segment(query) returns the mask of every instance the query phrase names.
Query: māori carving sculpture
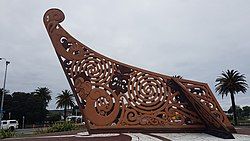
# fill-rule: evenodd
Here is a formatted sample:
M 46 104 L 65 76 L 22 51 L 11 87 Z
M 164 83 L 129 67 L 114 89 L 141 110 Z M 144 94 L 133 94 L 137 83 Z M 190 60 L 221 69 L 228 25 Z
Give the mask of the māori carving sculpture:
M 58 9 L 50 9 L 45 14 L 43 20 L 48 33 L 54 47 L 59 60 L 74 94 L 78 105 L 83 116 L 87 129 L 89 133 L 118 132 L 205 132 L 223 138 L 234 138 L 231 133 L 236 131 L 229 121 L 207 84 L 205 83 L 177 78 L 152 72 L 125 64 L 109 58 L 102 55 L 76 40 L 67 32 L 63 28 L 60 23 L 64 20 L 65 17 L 62 11 Z

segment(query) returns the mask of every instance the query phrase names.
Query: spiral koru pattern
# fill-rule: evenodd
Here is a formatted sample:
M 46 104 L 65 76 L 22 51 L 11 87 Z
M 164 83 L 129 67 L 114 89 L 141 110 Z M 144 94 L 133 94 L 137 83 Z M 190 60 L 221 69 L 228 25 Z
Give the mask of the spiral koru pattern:
M 167 88 L 162 78 L 148 74 L 143 73 L 139 72 L 140 73 L 134 73 L 130 79 L 128 85 L 128 95 L 129 99 L 128 102 L 131 106 L 132 107 L 140 112 L 145 113 L 154 113 L 161 110 L 166 106 L 162 106 L 168 102 L 166 102 L 167 96 Z
M 76 61 L 74 65 L 72 65 L 71 71 L 72 69 L 71 75 L 74 76 L 75 76 L 80 73 L 84 72 L 87 77 L 89 77 L 91 82 L 96 83 L 103 84 L 107 84 L 111 79 L 113 75 L 114 68 L 114 64 L 109 61 L 105 60 L 106 59 L 101 59 L 92 54 L 91 54 L 85 58 L 81 61 Z
M 60 23 L 61 22 L 65 19 L 65 15 L 64 14 L 60 9 L 54 8 L 49 10 L 45 13 L 44 20 L 45 22 L 54 21 L 56 21 Z
M 47 30 L 48 30 L 49 33 L 53 33 L 53 31 L 56 27 L 58 23 L 60 23 L 65 19 L 65 15 L 64 14 L 61 10 L 54 8 L 49 10 L 45 13 L 43 20 Z

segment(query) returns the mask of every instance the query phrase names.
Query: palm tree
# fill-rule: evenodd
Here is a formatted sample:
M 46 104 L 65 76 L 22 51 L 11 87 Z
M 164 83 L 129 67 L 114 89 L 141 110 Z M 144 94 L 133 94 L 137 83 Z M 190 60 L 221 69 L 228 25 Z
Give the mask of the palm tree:
M 74 103 L 73 98 L 73 94 L 68 90 L 63 90 L 61 94 L 60 94 L 56 97 L 57 101 L 56 100 L 57 108 L 56 106 L 57 110 L 59 108 L 64 108 L 64 120 L 66 120 L 66 114 L 67 108 L 72 107 L 76 104 Z
M 3 88 L 0 88 L 0 97 L 3 93 Z M 6 90 L 5 88 L 5 94 L 9 94 L 9 90 Z
M 39 87 L 36 89 L 35 90 L 34 94 L 40 97 L 44 103 L 45 108 L 47 105 L 48 107 L 48 104 L 51 99 L 51 95 L 49 94 L 51 94 L 51 90 L 48 89 L 50 88 L 44 87 Z
M 244 74 L 240 74 L 237 70 L 227 70 L 226 72 L 222 72 L 221 76 L 218 77 L 215 82 L 217 82 L 216 87 L 216 92 L 220 92 L 218 93 L 222 95 L 222 99 L 223 98 L 225 94 L 226 97 L 229 93 L 231 97 L 231 98 L 233 114 L 234 122 L 235 125 L 237 125 L 237 119 L 236 110 L 234 94 L 241 92 L 244 93 L 247 91 L 248 86 L 246 82 L 246 76 L 245 78 Z
M 182 76 L 178 75 L 174 75 L 173 77 L 175 78 L 182 79 Z

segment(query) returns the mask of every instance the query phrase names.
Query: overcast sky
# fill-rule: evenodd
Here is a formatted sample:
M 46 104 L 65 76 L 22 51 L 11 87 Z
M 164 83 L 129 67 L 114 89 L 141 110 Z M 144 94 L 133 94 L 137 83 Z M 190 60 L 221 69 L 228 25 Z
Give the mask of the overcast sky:
M 55 96 L 65 89 L 70 89 L 42 21 L 43 15 L 48 9 L 56 7 L 62 10 L 65 14 L 66 18 L 62 25 L 68 32 L 81 42 L 102 54 L 119 61 L 153 71 L 168 75 L 180 75 L 187 79 L 195 80 L 208 83 L 210 87 L 214 92 L 215 78 L 228 69 L 235 69 L 242 73 L 247 77 L 247 81 L 250 82 L 250 4 L 249 0 L 166 0 L 129 0 L 123 1 L 115 0 L 111 1 L 105 0 L 98 1 L 94 0 L 78 0 L 70 1 L 62 0 L 58 1 L 46 0 L 39 1 L 31 0 L 0 0 L 0 57 L 6 57 L 11 63 L 8 68 L 7 82 L 6 87 L 11 93 L 17 91 L 30 92 L 39 87 L 47 87 L 53 91 L 52 100 L 49 105 L 49 109 L 55 109 Z M 250 90 L 245 94 L 239 94 L 236 98 L 236 105 L 250 105 Z M 229 97 L 222 99 L 218 94 L 214 93 L 222 107 L 226 110 L 230 107 L 231 102 Z M 3 84 L 4 70 L 4 63 L 0 61 L 0 88 Z

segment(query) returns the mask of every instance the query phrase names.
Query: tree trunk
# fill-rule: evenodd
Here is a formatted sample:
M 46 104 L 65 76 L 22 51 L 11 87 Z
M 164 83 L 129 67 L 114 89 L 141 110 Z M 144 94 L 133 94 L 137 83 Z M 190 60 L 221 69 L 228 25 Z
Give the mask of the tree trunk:
M 66 117 L 67 107 L 65 105 L 64 110 L 64 121 L 66 121 Z
M 235 94 L 231 93 L 231 97 L 232 107 L 233 113 L 234 125 L 237 125 L 238 124 L 237 119 L 237 117 L 236 108 L 234 95 Z

